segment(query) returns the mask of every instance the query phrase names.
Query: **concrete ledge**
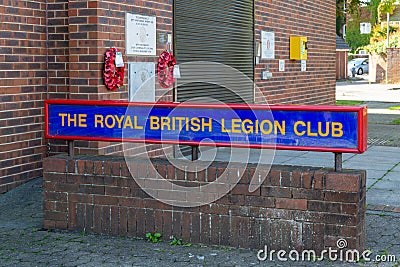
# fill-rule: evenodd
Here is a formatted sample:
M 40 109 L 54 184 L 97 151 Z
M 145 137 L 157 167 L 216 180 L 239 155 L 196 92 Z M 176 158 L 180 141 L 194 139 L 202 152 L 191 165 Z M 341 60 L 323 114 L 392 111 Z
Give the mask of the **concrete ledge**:
M 349 249 L 365 250 L 366 171 L 345 171 L 337 174 L 330 169 L 288 166 L 272 166 L 270 173 L 267 166 L 248 164 L 241 177 L 234 177 L 238 172 L 234 165 L 225 173 L 233 179 L 239 179 L 239 183 L 227 194 L 212 204 L 191 208 L 174 207 L 157 201 L 142 190 L 131 176 L 124 158 L 99 156 L 80 156 L 70 160 L 65 156 L 45 158 L 43 183 L 44 195 L 44 227 L 49 228 L 67 229 L 114 235 L 144 237 L 147 232 L 160 232 L 166 240 L 172 235 L 186 242 L 259 249 L 267 245 L 271 249 L 295 249 L 299 251 L 307 249 L 322 250 L 329 247 L 336 248 L 336 241 L 341 238 L 347 239 Z M 167 179 L 178 185 L 185 186 L 196 186 L 205 185 L 217 179 L 220 173 L 226 170 L 226 163 L 214 163 L 202 171 L 198 171 L 199 164 L 183 161 L 177 163 L 185 166 L 184 171 L 174 167 L 166 160 L 158 159 L 151 162 L 135 157 L 134 175 L 145 180 L 145 186 L 154 189 L 158 179 Z M 268 174 L 261 187 L 252 193 L 248 192 L 249 178 L 256 172 Z M 171 187 L 172 192 L 167 192 L 176 196 L 183 193 Z M 166 189 L 156 188 L 158 194 L 165 194 Z

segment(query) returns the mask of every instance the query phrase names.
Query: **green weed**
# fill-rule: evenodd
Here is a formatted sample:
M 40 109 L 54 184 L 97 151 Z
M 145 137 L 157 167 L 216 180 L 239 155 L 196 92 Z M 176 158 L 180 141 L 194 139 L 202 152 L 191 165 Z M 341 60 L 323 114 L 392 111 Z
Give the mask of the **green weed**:
M 400 125 L 400 119 L 395 119 L 397 120 L 393 120 L 391 123 L 391 124 Z
M 389 110 L 400 110 L 400 106 L 391 106 L 393 107 L 389 107 Z
M 146 233 L 146 238 L 148 242 L 156 243 L 161 242 L 161 236 L 162 236 L 161 234 L 156 232 L 157 233 L 152 234 L 150 233 Z
M 358 106 L 364 104 L 364 102 L 362 101 L 346 100 L 337 100 L 336 103 L 336 105 L 341 106 Z
M 175 246 L 179 245 L 179 246 L 183 244 L 182 241 L 182 239 L 178 239 L 174 237 L 172 241 L 170 243 L 171 246 Z

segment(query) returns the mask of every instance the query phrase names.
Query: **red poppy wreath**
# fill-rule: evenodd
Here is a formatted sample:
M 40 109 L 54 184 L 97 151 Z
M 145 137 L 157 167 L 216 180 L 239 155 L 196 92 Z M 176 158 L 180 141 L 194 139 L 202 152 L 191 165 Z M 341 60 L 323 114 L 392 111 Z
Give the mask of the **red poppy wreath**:
M 168 52 L 169 51 L 164 51 L 160 56 L 159 58 L 157 67 L 158 77 L 159 84 L 164 88 L 168 88 L 174 84 L 175 80 L 173 73 L 174 67 L 175 64 L 176 66 L 176 60 L 172 53 Z
M 120 67 L 117 67 L 115 63 L 116 56 L 117 52 L 120 52 L 120 50 L 116 48 L 111 48 L 106 52 L 105 56 L 105 60 L 104 71 L 103 75 L 105 84 L 108 90 L 115 91 L 119 88 L 123 86 L 124 78 L 124 74 L 125 68 L 124 66 Z

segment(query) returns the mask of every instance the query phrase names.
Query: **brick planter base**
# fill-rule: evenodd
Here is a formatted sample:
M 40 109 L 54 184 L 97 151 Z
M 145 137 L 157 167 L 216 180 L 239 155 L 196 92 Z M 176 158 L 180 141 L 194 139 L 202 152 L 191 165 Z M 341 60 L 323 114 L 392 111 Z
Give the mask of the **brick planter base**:
M 365 198 L 366 192 L 365 171 L 347 171 L 336 173 L 329 169 L 287 166 L 273 166 L 261 188 L 252 193 L 248 191 L 249 177 L 255 170 L 255 166 L 249 164 L 236 187 L 225 196 L 214 203 L 193 208 L 184 208 L 174 207 L 160 202 L 147 195 L 136 183 L 130 174 L 123 158 L 86 156 L 69 159 L 65 156 L 58 156 L 44 159 L 44 227 L 66 229 L 114 235 L 144 237 L 147 232 L 160 232 L 166 240 L 172 235 L 186 242 L 259 249 L 267 245 L 271 249 L 295 249 L 299 251 L 306 249 L 322 250 L 328 247 L 336 248 L 336 241 L 341 238 L 346 238 L 349 249 L 365 250 Z M 155 179 L 155 173 L 147 171 L 152 164 L 161 176 L 187 186 L 199 185 L 215 180 L 217 175 L 226 168 L 226 164 L 214 163 L 205 170 L 200 172 L 181 171 L 176 169 L 165 160 L 155 160 L 151 163 L 137 157 L 136 162 L 139 175 L 151 181 Z M 187 170 L 196 170 L 196 163 L 180 162 L 187 165 Z M 228 173 L 232 175 L 238 172 L 234 170 Z

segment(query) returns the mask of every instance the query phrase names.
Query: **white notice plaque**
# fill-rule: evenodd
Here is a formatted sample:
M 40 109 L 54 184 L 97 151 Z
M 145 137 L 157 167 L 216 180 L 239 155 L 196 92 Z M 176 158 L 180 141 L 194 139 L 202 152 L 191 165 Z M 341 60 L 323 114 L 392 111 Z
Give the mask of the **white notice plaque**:
M 156 56 L 156 16 L 148 16 L 140 15 L 136 14 L 126 13 L 126 50 L 128 55 L 133 55 Z
M 129 102 L 155 102 L 155 63 L 149 62 L 134 62 L 128 64 L 129 68 Z
M 285 71 L 285 60 L 279 60 L 279 71 L 281 72 Z
M 262 45 L 261 54 L 261 59 L 275 59 L 275 39 L 274 32 L 271 32 L 261 31 L 261 41 Z
M 306 60 L 301 60 L 301 71 L 303 72 L 307 71 L 307 65 Z

